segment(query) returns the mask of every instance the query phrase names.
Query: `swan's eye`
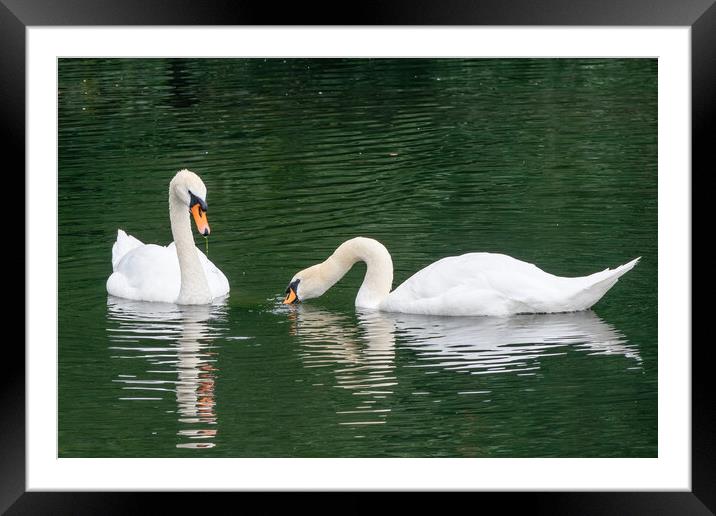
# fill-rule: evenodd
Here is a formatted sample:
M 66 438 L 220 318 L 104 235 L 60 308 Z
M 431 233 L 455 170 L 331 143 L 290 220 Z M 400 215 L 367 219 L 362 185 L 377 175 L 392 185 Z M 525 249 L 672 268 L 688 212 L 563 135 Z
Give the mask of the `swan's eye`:
M 290 283 L 285 292 L 286 296 L 282 304 L 291 304 L 299 300 L 297 294 L 298 285 L 301 279 L 298 279 Z
M 190 210 L 196 205 L 200 206 L 199 207 L 200 213 L 208 211 L 208 207 L 205 201 L 199 197 L 195 195 L 189 190 L 190 200 L 189 206 Z
M 207 209 L 206 203 L 200 198 L 196 196 L 189 190 L 190 198 L 190 202 L 189 206 L 190 212 L 193 216 L 199 233 L 205 236 L 209 236 L 210 231 L 206 215 Z

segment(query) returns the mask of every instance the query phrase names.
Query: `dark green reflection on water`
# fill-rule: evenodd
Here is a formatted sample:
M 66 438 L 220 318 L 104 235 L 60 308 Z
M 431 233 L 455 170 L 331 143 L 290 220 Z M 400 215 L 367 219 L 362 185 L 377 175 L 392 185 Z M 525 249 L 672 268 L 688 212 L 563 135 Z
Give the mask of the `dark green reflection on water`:
M 657 63 L 649 59 L 399 60 L 73 60 L 59 60 L 59 444 L 61 456 L 467 456 L 472 457 L 657 456 Z M 644 257 L 589 313 L 511 318 L 426 318 L 357 312 L 352 304 L 365 268 L 358 266 L 325 296 L 293 309 L 277 303 L 293 273 L 326 257 L 343 240 L 358 235 L 375 237 L 389 248 L 396 268 L 394 286 L 440 257 L 472 251 L 503 252 L 563 276 L 582 275 Z M 226 304 L 202 309 L 108 300 L 104 284 L 111 271 L 111 247 L 119 227 L 146 242 L 170 243 L 166 187 L 173 173 L 184 166 L 198 172 L 207 184 L 211 228 L 210 257 L 228 276 L 232 290 Z

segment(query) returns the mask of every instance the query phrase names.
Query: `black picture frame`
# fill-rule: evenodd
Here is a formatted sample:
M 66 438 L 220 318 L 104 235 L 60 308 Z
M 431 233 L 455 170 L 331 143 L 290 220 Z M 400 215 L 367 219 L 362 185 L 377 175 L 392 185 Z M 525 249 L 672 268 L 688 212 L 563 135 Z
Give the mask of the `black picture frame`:
M 25 167 L 25 29 L 30 26 L 145 25 L 462 25 L 691 26 L 692 120 L 692 178 L 706 176 L 713 170 L 709 154 L 716 139 L 716 0 L 631 0 L 594 2 L 589 0 L 489 0 L 395 1 L 359 5 L 286 3 L 279 8 L 268 3 L 222 0 L 203 2 L 192 0 L 0 0 L 0 102 L 2 118 L 0 141 L 6 158 L 13 155 L 14 172 Z M 708 379 L 712 344 L 673 343 L 669 345 L 691 345 L 692 367 L 692 490 L 688 492 L 625 492 L 475 493 L 480 503 L 496 501 L 504 511 L 518 507 L 541 514 L 713 514 L 716 510 L 714 406 Z M 9 514 L 116 514 L 143 513 L 149 498 L 160 497 L 161 505 L 181 503 L 184 509 L 207 510 L 202 498 L 181 493 L 127 493 L 25 492 L 25 350 L 17 344 L 5 347 L 3 359 L 8 365 L 1 376 L 0 403 L 0 511 Z M 370 509 L 373 503 L 352 492 L 353 503 L 341 503 L 355 510 Z M 12 256 L 22 256 L 26 278 L 29 274 L 23 251 Z M 293 511 L 303 508 L 295 504 Z

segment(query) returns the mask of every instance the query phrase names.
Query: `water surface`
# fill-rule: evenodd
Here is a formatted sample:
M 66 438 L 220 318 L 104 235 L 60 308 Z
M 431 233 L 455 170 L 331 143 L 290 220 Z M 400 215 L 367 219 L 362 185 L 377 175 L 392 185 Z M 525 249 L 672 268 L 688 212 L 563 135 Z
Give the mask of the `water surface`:
M 59 454 L 63 457 L 616 457 L 657 456 L 657 60 L 505 59 L 286 60 L 68 59 L 59 65 Z M 352 303 L 366 269 L 360 264 L 324 296 L 298 306 L 281 306 L 280 298 L 293 273 L 326 258 L 343 240 L 360 235 L 377 238 L 392 252 L 396 285 L 438 258 L 474 251 L 503 252 L 563 276 L 584 275 L 642 256 L 642 260 L 590 312 L 489 318 L 430 317 L 357 311 Z M 106 296 L 105 282 L 111 271 L 111 249 L 118 227 L 146 242 L 170 243 L 166 187 L 175 170 L 186 167 L 199 173 L 207 186 L 210 224 L 209 258 L 228 276 L 232 291 L 226 302 L 205 308 L 135 302 Z

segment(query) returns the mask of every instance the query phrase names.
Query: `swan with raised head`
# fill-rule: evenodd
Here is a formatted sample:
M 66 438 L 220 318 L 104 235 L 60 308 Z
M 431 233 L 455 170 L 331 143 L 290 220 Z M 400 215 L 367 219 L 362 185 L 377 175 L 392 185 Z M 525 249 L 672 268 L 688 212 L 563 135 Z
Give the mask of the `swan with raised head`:
M 176 173 L 169 186 L 169 209 L 171 228 L 174 241 L 167 246 L 145 244 L 119 229 L 112 251 L 113 272 L 107 281 L 106 287 L 109 294 L 123 298 L 142 301 L 162 302 L 191 305 L 209 303 L 228 294 L 229 284 L 226 277 L 195 245 L 191 227 L 190 214 L 192 215 L 200 234 L 208 236 L 210 232 L 207 218 L 206 187 L 198 175 L 191 171 L 184 169 Z
M 524 313 L 551 313 L 581 311 L 590 308 L 617 282 L 618 278 L 635 266 L 639 258 L 614 269 L 609 269 L 586 276 L 572 278 L 560 277 L 547 273 L 532 264 L 521 261 L 506 255 L 481 252 L 443 258 L 420 270 L 391 292 L 393 273 L 392 259 L 386 248 L 379 242 L 371 238 L 357 237 L 342 243 L 330 257 L 321 263 L 300 271 L 291 280 L 287 289 L 284 305 L 320 296 L 344 276 L 357 261 L 364 261 L 368 267 L 355 301 L 356 307 L 392 312 L 432 315 L 467 316 L 484 315 L 500 316 Z

